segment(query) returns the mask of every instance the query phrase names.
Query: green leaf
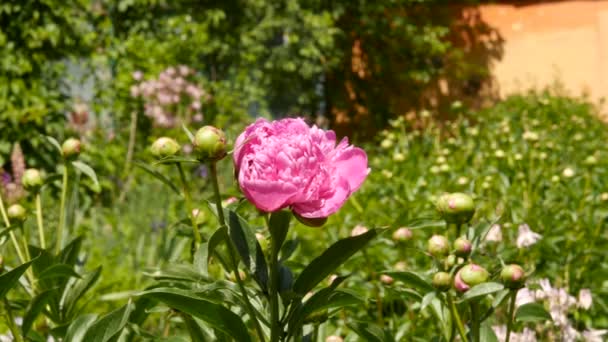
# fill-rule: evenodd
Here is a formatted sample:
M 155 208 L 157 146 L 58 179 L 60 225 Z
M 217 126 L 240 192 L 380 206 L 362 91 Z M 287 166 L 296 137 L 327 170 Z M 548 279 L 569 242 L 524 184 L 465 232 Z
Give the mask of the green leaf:
M 200 161 L 196 159 L 184 157 L 176 156 L 170 156 L 172 157 L 167 157 L 159 160 L 155 162 L 154 163 L 153 165 L 171 164 L 178 163 L 196 163 L 196 164 L 200 163 Z
M 132 163 L 137 166 L 151 175 L 159 180 L 163 183 L 171 188 L 176 194 L 181 195 L 181 193 L 177 186 L 169 179 L 165 176 L 159 172 L 153 169 L 143 162 L 135 161 Z
M 73 266 L 65 264 L 55 264 L 42 271 L 37 277 L 39 281 L 42 280 L 56 278 L 66 278 L 73 277 L 80 278 L 80 275 L 73 270 Z
M 434 291 L 430 292 L 428 292 L 423 298 L 421 304 L 421 308 L 419 309 L 424 310 L 430 303 L 431 305 L 432 300 L 436 298 L 436 292 Z
M 294 291 L 300 295 L 304 295 L 311 290 L 320 282 L 358 251 L 365 247 L 367 243 L 373 239 L 378 233 L 378 229 L 371 229 L 367 232 L 360 235 L 343 239 L 335 243 L 326 250 L 318 257 L 313 260 L 300 274 L 294 284 Z
M 0 299 L 3 299 L 11 288 L 17 283 L 19 279 L 23 274 L 36 259 L 33 259 L 15 268 L 10 271 L 0 275 Z
M 191 143 L 194 141 L 194 137 L 193 133 L 189 130 L 185 124 L 182 124 L 182 129 L 186 134 L 188 138 Z
M 499 342 L 498 338 L 495 333 L 491 326 L 490 322 L 486 321 L 480 327 L 480 341 L 489 342 Z
M 90 326 L 94 323 L 97 318 L 97 314 L 88 314 L 81 316 L 77 317 L 70 325 L 65 336 L 65 342 L 82 342 L 85 335 Z
M 465 293 L 462 297 L 461 302 L 465 302 L 476 298 L 484 296 L 503 290 L 505 286 L 501 285 L 503 284 L 492 282 L 485 283 L 479 284 L 473 287 Z
M 548 321 L 552 321 L 551 315 L 547 312 L 542 304 L 536 303 L 528 303 L 519 307 L 516 312 L 515 316 L 515 320 L 519 322 L 529 322 Z
M 347 325 L 361 338 L 362 341 L 373 342 L 394 342 L 395 340 L 388 331 L 384 330 L 379 326 L 375 324 L 366 322 L 355 322 L 357 323 Z
M 134 310 L 134 305 L 130 301 L 128 304 L 100 318 L 92 324 L 90 326 L 87 330 L 82 340 L 88 342 L 107 342 L 115 336 L 119 334 L 128 321 L 130 313 Z
M 58 258 L 60 262 L 65 264 L 74 266 L 78 259 L 78 255 L 83 241 L 83 236 L 81 235 L 74 239 L 67 245 L 63 249 L 59 255 Z
M 201 298 L 190 292 L 171 288 L 157 288 L 140 293 L 140 295 L 158 300 L 171 307 L 192 316 L 200 319 L 215 328 L 227 334 L 232 337 L 237 341 L 247 342 L 251 340 L 247 329 L 240 316 L 220 305 Z
M 11 231 L 16 229 L 20 226 L 16 225 L 12 225 L 14 226 L 6 227 L 0 230 L 0 246 L 4 245 L 8 240 L 9 234 Z
M 424 293 L 434 291 L 434 287 L 420 274 L 415 272 L 407 271 L 402 271 L 398 272 L 382 272 L 399 281 L 412 288 L 420 291 Z
M 289 228 L 289 225 L 291 217 L 291 213 L 283 210 L 272 213 L 269 220 L 269 228 L 272 238 L 272 244 L 276 250 L 280 250 L 281 247 L 286 239 Z
M 86 292 L 94 285 L 99 278 L 102 268 L 100 265 L 99 267 L 94 270 L 83 275 L 82 278 L 76 280 L 65 287 L 61 300 L 61 305 L 65 313 L 67 313 L 66 316 L 70 316 L 75 309 L 75 305 L 78 300 L 83 297 Z
M 22 335 L 26 337 L 32 325 L 40 313 L 44 308 L 49 299 L 56 293 L 54 289 L 43 292 L 35 296 L 29 303 L 26 309 L 26 312 L 23 318 L 22 329 Z
M 253 275 L 255 280 L 259 284 L 263 291 L 267 290 L 268 278 L 268 269 L 265 258 L 260 245 L 253 231 L 246 221 L 235 212 L 231 210 L 225 210 L 227 218 L 227 222 L 229 229 L 228 233 L 243 262 Z
M 437 220 L 433 218 L 419 218 L 405 223 L 404 226 L 411 230 L 417 229 L 432 228 L 441 228 L 446 226 L 445 221 L 443 220 Z
M 49 136 L 44 136 L 45 139 L 50 143 L 57 149 L 60 155 L 63 153 L 62 150 L 60 143 L 53 137 Z
M 74 161 L 73 160 L 72 165 L 83 173 L 87 176 L 93 181 L 93 185 L 92 190 L 97 193 L 101 191 L 101 188 L 96 175 L 95 171 L 88 165 L 80 161 Z

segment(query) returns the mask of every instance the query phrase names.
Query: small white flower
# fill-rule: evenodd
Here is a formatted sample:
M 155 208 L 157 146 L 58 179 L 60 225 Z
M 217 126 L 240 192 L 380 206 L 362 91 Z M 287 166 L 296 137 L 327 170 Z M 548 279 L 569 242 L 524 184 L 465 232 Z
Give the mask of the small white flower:
M 519 307 L 526 304 L 535 302 L 536 298 L 535 297 L 535 292 L 530 290 L 527 288 L 522 288 L 517 292 L 516 301 L 516 307 Z
M 495 157 L 500 159 L 505 157 L 505 152 L 503 150 L 499 149 L 494 152 Z
M 543 237 L 540 234 L 533 232 L 527 224 L 521 224 L 518 229 L 518 235 L 517 239 L 516 244 L 518 248 L 525 248 L 533 245 Z
M 604 341 L 603 336 L 607 334 L 608 330 L 600 330 L 588 329 L 590 330 L 586 330 L 582 333 L 583 339 L 586 342 L 600 342 Z
M 498 242 L 502 241 L 502 237 L 501 226 L 498 224 L 493 224 L 487 234 L 486 233 L 485 241 L 491 241 Z
M 570 178 L 574 176 L 575 175 L 575 171 L 571 168 L 568 167 L 563 170 L 562 175 L 566 178 Z
M 469 181 L 467 177 L 462 176 L 458 178 L 457 183 L 460 185 L 466 185 L 468 182 Z
M 521 334 L 521 335 L 518 336 L 518 341 L 523 342 L 536 342 L 537 340 L 535 331 L 526 327 Z
M 581 309 L 588 310 L 592 305 L 592 294 L 590 290 L 588 289 L 582 289 L 579 291 L 578 300 L 578 307 L 583 308 Z

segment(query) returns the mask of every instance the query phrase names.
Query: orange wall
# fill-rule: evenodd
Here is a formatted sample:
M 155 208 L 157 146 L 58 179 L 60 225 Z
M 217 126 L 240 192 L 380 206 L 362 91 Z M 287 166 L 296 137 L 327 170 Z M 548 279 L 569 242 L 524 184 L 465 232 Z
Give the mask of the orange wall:
M 538 3 L 518 6 L 498 4 L 484 5 L 479 8 L 483 20 L 490 26 L 496 28 L 504 40 L 504 54 L 501 60 L 494 61 L 491 69 L 501 96 L 534 87 L 538 88 L 554 84 L 556 80 L 560 81 L 571 95 L 589 94 L 594 101 L 608 96 L 608 0 L 595 1 L 569 1 Z

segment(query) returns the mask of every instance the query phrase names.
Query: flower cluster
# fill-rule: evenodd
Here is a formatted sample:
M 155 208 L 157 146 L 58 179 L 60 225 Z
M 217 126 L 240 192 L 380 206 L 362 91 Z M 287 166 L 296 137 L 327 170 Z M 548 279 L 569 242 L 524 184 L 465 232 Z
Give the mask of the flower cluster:
M 346 138 L 337 144 L 335 133 L 331 131 L 325 131 L 314 126 L 310 127 L 301 119 L 286 119 L 270 122 L 264 119 L 258 119 L 255 123 L 249 126 L 236 140 L 233 158 L 240 187 L 247 198 L 259 209 L 266 212 L 273 212 L 287 207 L 291 208 L 298 217 L 305 219 L 323 219 L 337 211 L 352 193 L 359 188 L 369 172 L 366 153 L 362 149 L 349 145 Z
M 556 331 L 543 331 L 542 335 L 547 336 L 551 335 L 564 341 L 576 341 L 582 338 L 585 341 L 603 341 L 602 337 L 608 332 L 608 330 L 596 330 L 588 328 L 586 331 L 578 331 L 573 324 L 568 318 L 570 313 L 575 309 L 590 310 L 593 301 L 590 289 L 580 289 L 578 298 L 569 294 L 565 288 L 553 287 L 548 279 L 541 279 L 537 284 L 540 288 L 536 290 L 530 288 L 530 286 L 523 288 L 517 293 L 516 306 L 517 307 L 530 303 L 539 302 L 545 304 L 548 308 Z M 522 333 L 533 336 L 525 341 L 536 341 L 535 334 L 531 329 Z M 495 327 L 498 336 L 505 327 Z M 513 339 L 516 341 L 524 341 L 521 335 L 518 339 Z
M 131 87 L 130 91 L 133 98 L 142 98 L 144 102 L 144 109 L 145 115 L 153 119 L 155 125 L 162 127 L 174 127 L 182 122 L 190 122 L 188 121 L 200 122 L 203 120 L 202 107 L 202 103 L 210 99 L 209 93 L 187 78 L 195 74 L 192 69 L 186 66 L 181 65 L 177 67 L 170 67 L 160 73 L 157 79 L 143 80 L 143 74 L 139 70 L 133 73 L 134 80 L 139 82 Z

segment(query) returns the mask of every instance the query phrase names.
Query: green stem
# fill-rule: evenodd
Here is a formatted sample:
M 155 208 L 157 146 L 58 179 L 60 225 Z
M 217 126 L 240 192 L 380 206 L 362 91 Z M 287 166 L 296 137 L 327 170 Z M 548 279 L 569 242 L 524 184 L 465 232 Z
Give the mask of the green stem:
M 468 342 L 468 339 L 462 322 L 459 315 L 452 297 L 450 293 L 448 291 L 446 294 L 448 303 L 450 310 L 453 322 L 455 322 L 459 332 L 461 338 L 463 342 Z
M 11 230 L 9 233 L 10 238 L 18 256 L 21 263 L 25 263 L 26 259 L 25 259 L 14 233 L 15 232 Z M 6 227 L 9 228 L 10 226 L 10 221 L 7 215 L 5 207 L 3 201 L 2 196 L 0 196 L 0 212 L 1 214 Z
M 510 338 L 510 335 L 513 327 L 514 313 L 516 301 L 516 298 L 518 290 L 513 290 L 511 293 L 511 301 L 509 306 L 508 317 L 506 336 L 505 342 L 509 342 Z
M 37 223 L 40 242 L 40 245 L 42 249 L 46 249 L 46 245 L 44 232 L 43 217 L 42 212 L 41 195 L 39 191 L 36 195 L 36 209 Z
M 15 342 L 23 342 L 23 339 L 19 332 L 19 330 L 16 325 L 15 322 L 10 306 L 10 304 L 7 298 L 5 296 L 4 301 L 5 310 L 7 314 L 7 324 L 11 333 L 14 338 Z
M 254 324 L 259 340 L 263 342 L 265 339 L 261 326 L 256 316 L 256 312 L 252 305 L 243 282 L 240 276 L 238 268 L 238 263 L 234 254 L 234 247 L 231 240 L 227 237 L 226 242 L 228 249 L 229 255 L 233 267 L 233 271 L 240 291 L 244 299 L 246 305 L 246 309 Z M 217 174 L 217 170 L 215 162 L 209 162 L 208 166 L 210 173 L 214 194 L 215 203 L 219 222 L 222 227 L 227 227 L 224 216 Z
M 271 253 L 269 263 L 269 298 L 270 306 L 271 342 L 276 342 L 280 340 L 279 310 L 278 291 L 278 249 L 281 247 L 276 244 L 274 237 L 271 237 Z
M 202 241 L 194 213 L 194 209 L 192 203 L 192 199 L 191 195 L 189 191 L 188 185 L 181 163 L 176 163 L 176 166 L 179 172 L 181 182 L 186 205 L 188 211 L 188 215 L 191 219 L 191 223 L 195 242 L 195 250 L 197 249 Z
M 59 254 L 61 250 L 62 246 L 63 234 L 65 222 L 65 215 L 66 217 L 65 209 L 67 194 L 68 180 L 69 166 L 67 162 L 64 165 L 64 170 L 62 184 L 62 190 L 60 204 L 60 215 L 58 229 L 57 234 L 56 249 L 56 253 Z
M 472 301 L 470 304 L 471 310 L 471 330 L 473 342 L 480 342 L 480 332 L 479 311 L 479 305 L 476 301 Z

